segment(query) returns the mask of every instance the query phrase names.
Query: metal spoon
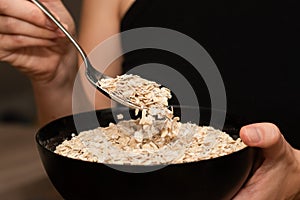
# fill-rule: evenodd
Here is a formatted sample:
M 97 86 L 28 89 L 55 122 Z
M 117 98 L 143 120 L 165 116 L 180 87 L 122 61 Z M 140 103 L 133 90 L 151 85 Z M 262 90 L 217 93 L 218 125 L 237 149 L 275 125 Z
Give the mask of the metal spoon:
M 96 70 L 92 65 L 86 54 L 77 41 L 72 36 L 56 18 L 42 3 L 37 0 L 30 0 L 49 17 L 68 38 L 77 49 L 79 52 L 84 62 L 84 64 L 86 68 L 85 73 L 86 77 L 92 85 L 98 89 L 103 94 L 121 104 L 131 108 L 138 109 L 142 109 L 137 105 L 136 105 L 123 97 L 113 93 L 109 93 L 108 91 L 104 89 L 98 84 L 98 80 L 105 78 L 109 79 L 110 77 Z

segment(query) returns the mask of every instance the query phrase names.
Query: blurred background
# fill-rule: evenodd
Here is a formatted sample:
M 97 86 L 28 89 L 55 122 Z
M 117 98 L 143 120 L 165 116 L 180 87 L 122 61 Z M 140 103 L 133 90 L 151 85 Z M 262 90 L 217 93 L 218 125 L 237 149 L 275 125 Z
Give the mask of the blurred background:
M 30 82 L 25 75 L 22 74 L 7 63 L 0 62 L 0 200 L 58 200 L 62 199 L 55 189 L 54 189 L 45 172 L 40 161 L 36 147 L 34 137 L 37 130 L 36 121 L 37 119 L 33 93 Z M 71 1 L 73 0 L 64 0 L 65 5 L 73 16 L 78 28 L 80 14 L 81 0 Z

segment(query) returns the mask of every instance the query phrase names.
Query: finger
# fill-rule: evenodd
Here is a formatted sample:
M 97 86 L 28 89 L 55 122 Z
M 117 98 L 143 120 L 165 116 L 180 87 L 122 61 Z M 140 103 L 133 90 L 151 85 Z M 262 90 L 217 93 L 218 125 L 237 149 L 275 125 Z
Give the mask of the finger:
M 45 47 L 55 46 L 58 44 L 54 41 L 56 40 L 44 39 L 35 38 L 31 37 L 22 35 L 6 35 L 0 34 L 0 45 L 3 50 L 10 51 L 26 47 L 42 46 Z
M 15 34 L 28 36 L 40 38 L 45 39 L 53 39 L 58 37 L 59 33 L 55 31 L 53 31 L 46 29 L 40 27 L 19 19 L 6 16 L 0 16 L 0 33 L 5 34 Z
M 25 0 L 2 0 L 0 4 L 0 14 L 9 16 L 23 20 L 38 26 L 47 28 L 51 30 L 53 30 L 57 29 L 57 26 L 51 21 L 47 18 L 39 8 L 29 1 Z
M 269 123 L 256 123 L 258 124 L 253 124 L 242 127 L 240 131 L 240 136 L 244 143 L 248 145 L 249 146 L 262 148 L 263 153 L 264 157 L 270 159 L 274 159 L 279 158 L 283 154 L 286 149 L 287 143 L 284 139 L 278 127 L 273 124 Z

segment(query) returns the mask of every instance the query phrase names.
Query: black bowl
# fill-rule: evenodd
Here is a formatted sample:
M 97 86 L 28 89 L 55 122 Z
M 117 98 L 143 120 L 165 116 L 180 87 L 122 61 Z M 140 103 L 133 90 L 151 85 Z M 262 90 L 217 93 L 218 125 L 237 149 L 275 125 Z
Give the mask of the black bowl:
M 109 109 L 83 113 L 58 119 L 41 128 L 36 135 L 37 145 L 42 162 L 47 173 L 54 186 L 65 199 L 79 199 L 81 200 L 96 199 L 205 199 L 214 200 L 231 199 L 243 185 L 249 176 L 253 165 L 256 149 L 247 147 L 237 152 L 224 156 L 212 159 L 189 163 L 160 166 L 132 166 L 110 165 L 95 163 L 73 159 L 61 156 L 53 152 L 56 146 L 74 133 L 95 128 L 98 126 L 106 126 L 111 122 L 117 122 L 116 114 L 121 113 L 125 116 L 130 116 L 131 112 L 124 108 L 118 108 L 113 110 Z M 209 109 L 181 108 L 175 110 L 185 122 L 191 121 L 200 125 L 211 125 L 216 128 L 223 127 L 223 121 L 224 112 L 220 111 L 214 111 L 215 118 L 211 124 L 211 112 Z M 238 137 L 239 130 L 242 125 L 237 118 L 232 118 L 226 115 L 225 125 L 223 129 L 233 137 Z

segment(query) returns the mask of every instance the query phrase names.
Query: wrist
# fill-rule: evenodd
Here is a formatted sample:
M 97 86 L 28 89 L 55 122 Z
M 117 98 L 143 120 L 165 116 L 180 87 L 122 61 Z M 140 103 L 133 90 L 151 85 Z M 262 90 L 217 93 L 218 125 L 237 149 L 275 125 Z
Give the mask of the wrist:
M 41 85 L 33 84 L 33 88 L 36 106 L 37 108 L 37 114 L 40 126 L 41 125 L 43 125 L 51 121 L 64 116 L 68 115 L 72 113 L 72 87 L 70 87 L 70 84 L 67 84 L 62 87 L 53 87 L 49 84 L 50 85 Z
M 31 79 L 31 82 L 34 93 L 35 100 L 37 108 L 37 115 L 39 120 L 39 124 L 43 125 L 51 121 L 60 117 L 72 114 L 72 99 L 73 87 L 74 83 L 77 73 L 77 63 L 73 61 L 73 63 L 67 60 L 60 63 L 60 67 L 58 67 L 53 78 L 49 79 L 40 79 L 42 80 L 35 79 Z

